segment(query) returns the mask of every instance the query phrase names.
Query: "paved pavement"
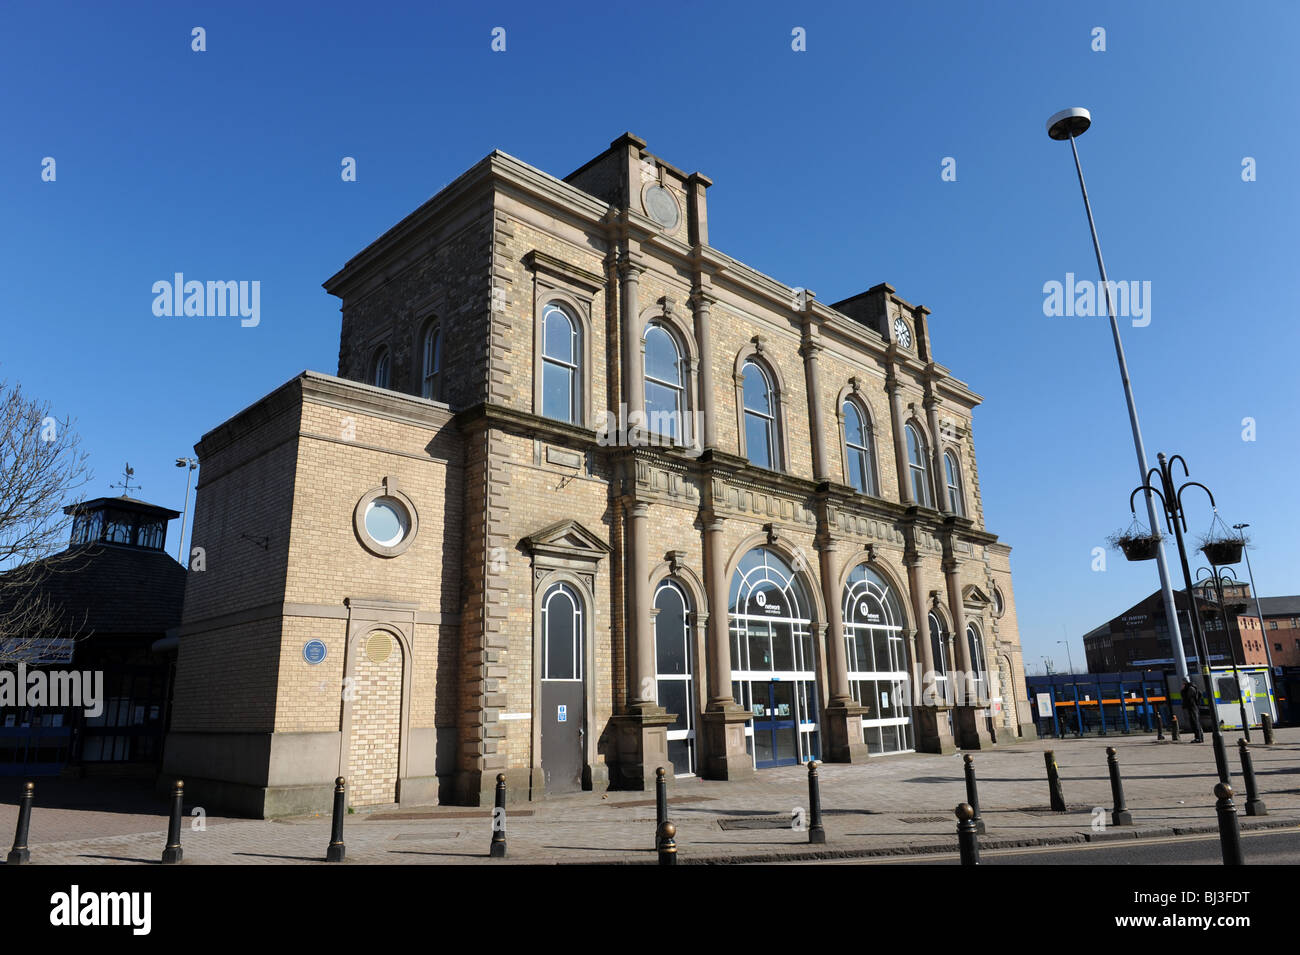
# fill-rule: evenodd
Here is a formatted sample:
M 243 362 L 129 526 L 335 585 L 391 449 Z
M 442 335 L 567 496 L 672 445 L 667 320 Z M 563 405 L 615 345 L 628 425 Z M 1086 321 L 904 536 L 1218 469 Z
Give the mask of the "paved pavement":
M 808 807 L 806 771 L 803 766 L 766 770 L 742 785 L 682 778 L 671 791 L 669 813 L 678 829 L 679 862 L 689 864 L 936 854 L 955 848 L 954 806 L 966 798 L 961 757 L 909 753 L 853 766 L 830 764 L 820 770 L 825 846 L 809 846 L 806 832 L 791 829 L 792 816 Z M 1150 736 L 1014 743 L 975 755 L 982 815 L 987 827 L 982 847 L 1058 845 L 1215 831 L 1213 754 L 1210 744 L 1157 742 Z M 579 793 L 508 809 L 506 863 L 654 863 L 655 804 L 652 793 Z M 96 780 L 39 782 L 30 841 L 33 864 L 158 863 L 165 840 L 166 805 L 140 793 L 115 796 L 119 804 L 108 810 L 93 809 Z M 403 806 L 356 812 L 346 818 L 347 864 L 504 864 L 486 857 L 491 835 L 491 810 Z M 322 862 L 331 827 L 328 815 L 270 821 L 207 817 L 204 831 L 193 830 L 189 804 L 182 837 L 186 864 L 289 864 Z M 1244 791 L 1237 800 L 1243 831 L 1258 826 L 1300 828 L 1300 728 L 1279 730 L 1274 747 L 1252 747 L 1259 789 L 1270 815 L 1253 819 L 1244 815 Z M 1111 744 L 1118 752 L 1133 827 L 1110 827 L 1111 797 L 1105 750 Z M 1069 810 L 1050 811 L 1043 752 L 1054 749 Z M 0 835 L 14 831 L 16 780 L 0 806 Z M 1244 790 L 1236 750 L 1237 733 L 1228 735 L 1234 790 Z M 61 795 L 66 808 L 49 808 L 40 797 Z

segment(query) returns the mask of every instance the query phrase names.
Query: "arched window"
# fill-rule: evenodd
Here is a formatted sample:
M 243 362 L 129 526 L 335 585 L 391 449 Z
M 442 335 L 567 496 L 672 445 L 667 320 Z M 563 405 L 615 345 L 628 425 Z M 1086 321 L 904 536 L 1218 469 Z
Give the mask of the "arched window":
M 442 341 L 438 324 L 431 324 L 425 331 L 422 344 L 422 396 L 427 399 L 440 399 L 440 379 L 442 363 Z
M 391 363 L 387 347 L 381 345 L 376 351 L 372 359 L 370 382 L 377 387 L 386 389 L 390 387 L 391 369 Z
M 843 619 L 848 661 L 848 674 L 853 694 L 867 710 L 861 721 L 864 740 L 871 754 L 907 751 L 913 749 L 911 692 L 903 628 L 904 618 L 898 596 L 883 578 L 862 563 L 855 567 L 847 580 L 843 595 Z
M 685 408 L 684 364 L 674 336 L 659 324 L 651 324 L 645 334 L 644 375 L 646 426 L 649 431 L 679 442 L 684 440 L 683 415 Z
M 986 696 L 986 689 L 987 665 L 985 657 L 984 644 L 981 632 L 977 624 L 973 622 L 967 624 L 966 634 L 972 670 L 972 678 L 975 688 L 976 700 L 983 700 Z
M 677 716 L 676 722 L 667 727 L 668 755 L 673 764 L 675 776 L 695 773 L 695 737 L 692 636 L 688 598 L 683 588 L 672 580 L 665 580 L 657 588 L 654 601 L 656 612 L 654 623 L 657 687 L 657 702 L 668 712 Z
M 819 757 L 818 704 L 810 602 L 802 577 L 776 552 L 766 547 L 757 547 L 744 554 L 732 578 L 728 606 L 732 653 L 732 697 L 753 715 L 746 728 L 746 742 L 758 768 L 794 764 Z
M 944 455 L 945 473 L 950 512 L 958 516 L 965 516 L 964 497 L 962 492 L 960 467 L 954 454 L 950 451 L 945 451 Z
M 752 464 L 772 470 L 778 468 L 775 395 L 768 374 L 761 366 L 752 361 L 747 361 L 742 370 L 746 456 Z
M 909 468 L 914 500 L 916 504 L 928 507 L 933 506 L 929 486 L 926 445 L 918 430 L 912 423 L 907 423 L 905 427 Z
M 542 414 L 546 417 L 569 423 L 580 422 L 581 348 L 579 325 L 565 310 L 554 302 L 544 307 L 543 316 Z
M 544 644 L 542 650 L 542 680 L 582 681 L 583 640 L 582 605 L 575 591 L 565 584 L 554 584 L 545 594 L 542 604 L 542 631 Z
M 948 681 L 949 662 L 947 648 L 947 635 L 942 622 L 933 611 L 928 618 L 937 702 L 951 702 L 952 696 Z
M 842 406 L 844 430 L 846 470 L 849 484 L 861 493 L 879 496 L 879 491 L 874 462 L 874 444 L 869 419 L 854 401 L 848 399 Z

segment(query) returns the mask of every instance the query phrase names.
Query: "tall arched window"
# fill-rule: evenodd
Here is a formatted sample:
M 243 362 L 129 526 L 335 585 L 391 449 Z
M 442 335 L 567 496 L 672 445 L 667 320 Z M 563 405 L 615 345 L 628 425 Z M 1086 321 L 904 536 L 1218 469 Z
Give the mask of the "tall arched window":
M 674 337 L 662 326 L 653 323 L 646 331 L 644 363 L 646 427 L 651 432 L 671 439 L 676 442 L 684 440 L 683 415 L 685 408 L 684 363 Z
M 843 618 L 848 660 L 848 676 L 855 696 L 867 710 L 861 721 L 864 740 L 871 754 L 907 751 L 913 748 L 911 717 L 912 704 L 901 605 L 896 593 L 882 577 L 863 564 L 853 568 L 843 592 Z
M 581 349 L 579 325 L 565 310 L 554 302 L 544 307 L 543 316 L 542 414 L 546 417 L 569 423 L 576 423 L 580 421 Z
M 778 466 L 775 398 L 772 385 L 767 372 L 755 362 L 747 361 L 742 368 L 746 456 L 751 463 L 774 471 Z
M 657 686 L 657 701 L 666 711 L 677 716 L 677 721 L 667 727 L 668 752 L 676 776 L 695 773 L 695 735 L 692 636 L 689 600 L 683 588 L 673 580 L 664 580 L 656 590 L 654 604 L 656 611 L 654 622 Z
M 987 666 L 982 635 L 978 624 L 972 622 L 967 625 L 966 634 L 972 670 L 972 678 L 975 688 L 976 699 L 981 700 L 987 697 L 986 688 Z
M 733 698 L 753 715 L 746 728 L 746 742 L 758 768 L 795 764 L 819 756 L 818 699 L 809 594 L 802 579 L 782 557 L 768 547 L 756 547 L 742 557 L 730 583 L 729 620 L 731 630 Z
M 583 643 L 582 604 L 576 593 L 566 584 L 555 584 L 545 594 L 542 604 L 542 628 L 543 640 L 542 657 L 542 680 L 582 680 Z
M 842 406 L 844 430 L 846 468 L 849 484 L 861 493 L 878 496 L 879 492 L 874 463 L 874 444 L 869 419 L 854 401 L 848 399 Z
M 918 430 L 912 423 L 907 423 L 905 427 L 910 476 L 914 500 L 916 504 L 928 507 L 933 507 L 929 484 L 926 446 Z
M 442 343 L 440 329 L 437 324 L 431 324 L 425 331 L 422 344 L 422 396 L 427 399 L 440 399 L 440 379 L 442 363 Z
M 965 516 L 964 497 L 962 491 L 960 467 L 952 451 L 944 451 L 945 474 L 950 512 L 958 516 Z
M 937 702 L 951 702 L 952 698 L 948 680 L 949 664 L 947 646 L 947 635 L 942 622 L 933 611 L 928 618 Z
M 371 365 L 371 383 L 377 387 L 386 389 L 390 387 L 391 371 L 391 363 L 387 347 L 381 345 L 374 354 Z

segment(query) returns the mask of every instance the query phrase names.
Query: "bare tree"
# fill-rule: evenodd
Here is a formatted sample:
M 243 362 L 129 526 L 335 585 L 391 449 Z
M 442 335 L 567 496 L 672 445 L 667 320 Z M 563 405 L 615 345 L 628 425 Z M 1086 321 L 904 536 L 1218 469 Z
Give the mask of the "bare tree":
M 71 519 L 63 509 L 90 479 L 85 453 L 70 420 L 56 420 L 47 402 L 25 396 L 20 385 L 0 380 L 0 663 L 37 656 L 57 638 L 76 637 L 82 623 L 69 620 L 42 587 L 54 574 L 71 572 L 84 562 L 85 554 L 75 549 L 64 549 Z

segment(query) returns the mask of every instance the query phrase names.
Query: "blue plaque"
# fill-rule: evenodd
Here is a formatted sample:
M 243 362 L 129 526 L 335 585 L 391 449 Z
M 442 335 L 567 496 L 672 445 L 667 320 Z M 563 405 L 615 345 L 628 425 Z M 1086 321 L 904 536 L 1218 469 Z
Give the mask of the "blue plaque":
M 303 658 L 310 665 L 316 665 L 322 662 L 327 656 L 327 649 L 325 643 L 321 640 L 317 639 L 313 639 L 304 644 L 303 651 Z

